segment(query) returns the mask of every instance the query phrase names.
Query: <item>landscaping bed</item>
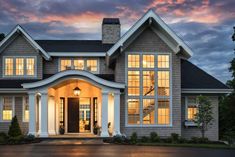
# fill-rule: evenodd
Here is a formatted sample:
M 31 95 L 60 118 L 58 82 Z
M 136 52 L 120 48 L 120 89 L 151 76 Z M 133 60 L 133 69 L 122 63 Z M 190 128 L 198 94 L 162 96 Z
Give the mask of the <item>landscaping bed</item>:
M 149 136 L 144 136 L 139 138 L 136 133 L 134 133 L 128 138 L 125 136 L 118 135 L 108 139 L 104 139 L 104 142 L 109 143 L 117 144 L 130 145 L 149 146 L 160 146 L 179 147 L 187 147 L 206 148 L 231 149 L 235 149 L 235 145 L 230 144 L 230 145 L 225 144 L 224 142 L 214 141 L 209 141 L 207 138 L 193 137 L 190 139 L 186 139 L 181 137 L 177 134 L 173 133 L 170 137 L 166 138 L 161 138 L 154 132 L 153 132 L 149 134 L 151 135 Z

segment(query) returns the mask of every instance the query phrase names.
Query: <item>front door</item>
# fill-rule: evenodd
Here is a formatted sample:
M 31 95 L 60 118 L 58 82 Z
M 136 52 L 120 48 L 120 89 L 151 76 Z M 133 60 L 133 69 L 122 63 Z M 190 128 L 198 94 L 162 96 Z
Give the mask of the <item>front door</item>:
M 68 98 L 68 132 L 71 133 L 78 133 L 79 131 L 79 99 L 77 98 Z

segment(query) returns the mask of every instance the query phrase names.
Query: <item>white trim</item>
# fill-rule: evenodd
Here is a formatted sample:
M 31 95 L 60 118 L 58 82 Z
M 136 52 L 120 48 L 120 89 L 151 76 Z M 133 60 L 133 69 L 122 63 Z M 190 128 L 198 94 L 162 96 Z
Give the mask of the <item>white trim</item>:
M 115 51 L 121 46 L 122 46 L 127 39 L 140 28 L 140 26 L 144 24 L 144 22 L 150 18 L 153 18 L 162 28 L 164 30 L 175 40 L 178 44 L 179 45 L 183 47 L 187 53 L 190 58 L 193 54 L 192 50 L 188 47 L 184 41 L 177 36 L 168 26 L 153 10 L 150 10 L 141 18 L 125 33 L 117 42 L 112 48 L 108 50 L 107 54 L 108 56 L 112 56 Z
M 37 66 L 37 57 L 35 56 L 3 56 L 2 65 L 3 63 L 2 68 L 2 77 L 5 78 L 36 78 L 37 76 L 38 71 Z M 12 58 L 13 60 L 13 75 L 5 75 L 5 58 Z M 16 75 L 16 59 L 19 58 L 23 58 L 24 60 L 24 74 L 22 75 Z M 34 58 L 34 75 L 27 75 L 27 64 L 26 60 L 31 58 Z
M 193 89 L 187 88 L 182 88 L 181 91 L 181 93 L 191 94 L 189 93 L 196 94 L 201 94 L 205 93 L 216 94 L 228 94 L 232 92 L 234 90 L 232 89 L 195 89 L 191 88 Z
M 23 88 L 27 89 L 40 87 L 52 83 L 57 80 L 61 78 L 68 77 L 80 76 L 91 79 L 93 81 L 108 87 L 121 89 L 125 88 L 125 84 L 114 82 L 106 80 L 103 79 L 87 71 L 79 70 L 64 70 L 66 71 L 62 71 L 46 79 L 39 81 L 31 83 L 24 83 L 22 84 Z
M 11 97 L 12 99 L 12 119 L 15 115 L 15 96 L 9 96 L 5 95 L 7 96 L 0 96 L 0 110 L 1 114 L 0 115 L 1 115 L 0 120 L 0 122 L 6 123 L 4 122 L 9 123 L 11 122 L 11 120 L 3 120 L 3 113 L 2 115 L 3 111 L 3 98 L 6 97 Z
M 128 55 L 140 55 L 140 64 L 139 62 L 140 67 L 138 68 L 129 68 L 130 70 L 135 71 L 140 71 L 140 87 L 143 82 L 143 78 L 141 72 L 142 71 L 147 71 L 151 70 L 154 71 L 155 77 L 155 95 L 153 96 L 146 96 L 148 97 L 141 95 L 142 92 L 141 91 L 139 96 L 128 96 L 128 92 L 125 92 L 125 127 L 172 127 L 173 125 L 172 99 L 172 89 L 173 91 L 172 84 L 172 54 L 168 52 L 126 52 L 125 55 L 125 83 L 127 87 L 127 91 L 128 89 Z M 170 103 L 170 123 L 168 124 L 157 124 L 157 119 L 158 117 L 156 111 L 157 113 L 158 103 L 158 98 L 162 98 L 163 97 L 159 97 L 157 93 L 157 84 L 158 82 L 156 78 L 157 78 L 157 75 L 158 71 L 169 71 L 170 77 L 170 96 L 164 97 L 165 98 L 169 99 Z M 143 99 L 154 99 L 155 103 L 155 124 L 143 124 L 143 119 L 142 115 L 143 109 L 142 110 L 143 103 Z M 136 124 L 132 125 L 128 124 L 128 99 L 137 99 L 139 100 L 140 110 L 140 124 Z M 157 67 L 158 63 L 157 60 L 158 55 L 169 55 L 169 59 L 170 63 L 169 64 L 169 68 L 159 68 Z M 154 55 L 154 68 L 142 68 L 143 55 Z M 143 88 L 139 89 L 142 90 L 142 89 Z
M 84 52 L 49 52 L 47 53 L 51 56 L 66 57 L 105 57 L 106 55 L 106 53 L 104 52 L 86 52 L 88 53 Z
M 19 31 L 24 35 L 29 42 L 36 50 L 40 50 L 47 61 L 48 60 L 52 57 L 49 54 L 39 46 L 32 38 L 20 25 L 18 25 L 0 42 L 0 47 L 13 35 Z

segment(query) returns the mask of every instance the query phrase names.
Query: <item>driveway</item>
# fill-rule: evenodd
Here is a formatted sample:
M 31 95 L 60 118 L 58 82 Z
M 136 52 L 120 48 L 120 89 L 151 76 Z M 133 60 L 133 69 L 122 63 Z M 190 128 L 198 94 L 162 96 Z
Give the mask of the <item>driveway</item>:
M 114 145 L 107 145 L 103 144 L 101 145 L 63 145 L 65 146 L 59 145 L 26 145 L 4 146 L 0 146 L 0 156 L 3 157 L 43 157 L 54 157 L 52 156 L 59 157 L 76 156 L 98 157 L 235 157 L 235 150 L 217 149 L 188 148 L 165 147 L 149 146 L 136 146 Z

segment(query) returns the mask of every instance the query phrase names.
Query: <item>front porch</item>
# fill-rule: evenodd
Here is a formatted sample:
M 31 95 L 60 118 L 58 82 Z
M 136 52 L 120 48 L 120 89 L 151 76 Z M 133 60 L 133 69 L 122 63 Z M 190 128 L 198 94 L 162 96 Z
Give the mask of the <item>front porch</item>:
M 124 89 L 125 85 L 118 83 L 105 80 L 96 76 L 90 72 L 75 70 L 67 70 L 56 74 L 44 80 L 32 83 L 23 84 L 23 87 L 28 90 L 29 98 L 29 110 L 30 114 L 29 125 L 29 133 L 39 137 L 56 137 L 60 136 L 65 138 L 72 137 L 109 137 L 120 133 L 120 89 Z M 100 134 L 94 136 L 94 128 L 98 128 L 100 128 Z M 74 89 L 77 87 L 80 89 L 80 93 L 75 93 Z M 61 129 L 64 130 L 64 135 L 61 135 Z

